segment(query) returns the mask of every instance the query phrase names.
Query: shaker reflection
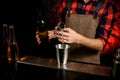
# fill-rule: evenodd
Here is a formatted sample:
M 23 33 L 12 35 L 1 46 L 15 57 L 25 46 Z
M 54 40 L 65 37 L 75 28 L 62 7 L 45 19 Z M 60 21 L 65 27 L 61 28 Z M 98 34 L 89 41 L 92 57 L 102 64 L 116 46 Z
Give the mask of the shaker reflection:
M 59 69 L 57 73 L 57 80 L 67 80 L 67 73 L 65 69 Z

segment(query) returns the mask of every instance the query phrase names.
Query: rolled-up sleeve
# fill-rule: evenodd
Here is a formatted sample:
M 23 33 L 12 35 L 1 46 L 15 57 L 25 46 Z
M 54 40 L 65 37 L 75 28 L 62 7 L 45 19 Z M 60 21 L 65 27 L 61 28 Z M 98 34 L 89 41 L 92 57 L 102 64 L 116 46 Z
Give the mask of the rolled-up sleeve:
M 102 49 L 101 54 L 113 54 L 116 50 L 118 47 L 120 43 L 119 42 L 119 38 L 118 38 L 120 35 L 120 30 L 119 32 L 120 28 L 116 25 L 115 24 L 115 13 L 114 8 L 116 7 L 110 6 L 105 12 L 103 15 L 103 17 L 102 17 L 99 25 L 97 31 L 96 38 L 99 38 L 101 41 L 103 45 L 103 51 Z

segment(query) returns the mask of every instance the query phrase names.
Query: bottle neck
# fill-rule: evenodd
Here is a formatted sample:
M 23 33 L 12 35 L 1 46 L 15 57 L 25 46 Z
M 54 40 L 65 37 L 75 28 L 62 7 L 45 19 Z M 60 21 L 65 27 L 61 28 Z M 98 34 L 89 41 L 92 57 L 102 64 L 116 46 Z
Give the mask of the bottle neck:
M 10 25 L 9 28 L 9 42 L 12 44 L 16 44 L 15 34 L 14 30 L 14 26 L 12 25 Z
M 4 42 L 8 42 L 8 25 L 7 24 L 3 24 L 3 40 Z

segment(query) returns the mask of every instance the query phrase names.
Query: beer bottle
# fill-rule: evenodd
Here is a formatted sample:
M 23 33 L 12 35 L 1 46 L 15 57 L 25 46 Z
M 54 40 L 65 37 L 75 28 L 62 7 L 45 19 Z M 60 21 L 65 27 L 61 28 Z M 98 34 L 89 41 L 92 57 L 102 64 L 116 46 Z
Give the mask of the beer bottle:
M 1 47 L 0 60 L 1 62 L 6 63 L 7 59 L 7 54 L 8 40 L 8 25 L 7 24 L 3 24 L 2 29 L 2 36 Z
M 8 60 L 9 62 L 14 61 L 20 60 L 19 59 L 19 50 L 17 42 L 15 36 L 14 27 L 15 26 L 11 25 L 9 27 L 9 33 L 8 46 L 8 51 L 7 49 L 8 53 Z

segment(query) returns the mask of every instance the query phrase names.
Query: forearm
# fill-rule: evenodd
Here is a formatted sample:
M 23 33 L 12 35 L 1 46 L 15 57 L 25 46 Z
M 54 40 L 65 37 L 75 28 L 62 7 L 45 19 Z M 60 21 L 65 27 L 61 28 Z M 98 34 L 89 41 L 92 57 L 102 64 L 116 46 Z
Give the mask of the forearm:
M 93 39 L 82 36 L 82 38 L 81 36 L 78 40 L 78 43 L 86 47 L 96 50 L 101 51 L 103 49 L 103 45 L 100 39 Z

